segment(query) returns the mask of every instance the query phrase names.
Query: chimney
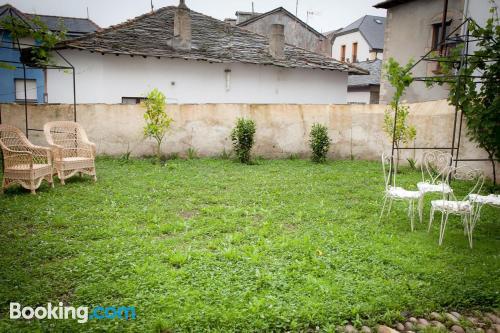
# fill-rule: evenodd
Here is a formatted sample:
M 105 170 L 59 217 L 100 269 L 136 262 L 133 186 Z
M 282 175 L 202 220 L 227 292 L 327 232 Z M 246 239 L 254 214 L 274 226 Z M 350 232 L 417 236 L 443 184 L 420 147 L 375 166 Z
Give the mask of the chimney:
M 177 49 L 184 50 L 191 50 L 191 40 L 192 36 L 191 31 L 191 21 L 190 12 L 189 8 L 185 5 L 185 0 L 181 0 L 176 10 L 174 18 L 174 32 L 173 47 Z
M 271 29 L 271 35 L 269 41 L 269 50 L 272 57 L 278 59 L 285 59 L 284 49 L 285 45 L 284 24 L 272 24 Z

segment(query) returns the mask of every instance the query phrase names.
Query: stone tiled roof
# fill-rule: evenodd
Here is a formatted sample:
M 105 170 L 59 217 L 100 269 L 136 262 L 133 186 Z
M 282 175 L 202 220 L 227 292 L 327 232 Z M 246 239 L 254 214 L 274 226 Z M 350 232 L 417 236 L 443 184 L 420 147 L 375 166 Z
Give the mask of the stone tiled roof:
M 351 65 L 287 44 L 285 48 L 285 59 L 274 59 L 269 52 L 269 44 L 267 38 L 239 27 L 234 26 L 194 11 L 190 11 L 192 23 L 192 46 L 190 50 L 175 49 L 172 47 L 175 7 L 170 6 L 161 8 L 154 12 L 148 13 L 125 22 L 87 35 L 82 37 L 60 43 L 56 48 L 63 49 L 77 49 L 106 54 L 129 55 L 175 58 L 190 60 L 200 60 L 218 63 L 233 63 L 237 62 L 253 64 L 271 65 L 289 68 L 302 68 L 343 71 L 353 74 L 367 74 L 365 71 Z
M 357 87 L 375 85 L 380 85 L 381 69 L 382 65 L 382 61 L 379 59 L 371 61 L 368 61 L 356 63 L 357 67 L 364 69 L 371 73 L 368 75 L 349 75 L 348 80 L 348 87 Z

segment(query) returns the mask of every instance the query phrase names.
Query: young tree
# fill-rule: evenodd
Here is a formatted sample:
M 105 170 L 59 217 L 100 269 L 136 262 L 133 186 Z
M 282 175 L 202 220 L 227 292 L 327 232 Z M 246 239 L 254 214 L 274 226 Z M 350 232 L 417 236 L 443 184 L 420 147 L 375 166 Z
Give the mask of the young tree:
M 471 40 L 477 40 L 477 48 L 472 55 L 463 57 L 464 45 L 458 45 L 447 55 L 438 57 L 442 76 L 436 77 L 427 85 L 431 86 L 436 83 L 440 85 L 446 84 L 449 89 L 448 101 L 462 112 L 466 120 L 468 137 L 486 151 L 492 164 L 494 185 L 496 186 L 495 160 L 500 161 L 500 65 L 498 61 L 500 57 L 500 27 L 496 7 L 492 7 L 490 11 L 492 15 L 487 21 L 485 27 L 481 27 L 471 20 L 468 27 Z M 463 65 L 467 60 L 467 66 Z
M 165 95 L 157 89 L 155 87 L 147 96 L 144 102 L 143 102 L 146 107 L 146 111 L 144 117 L 146 124 L 144 128 L 144 133 L 145 137 L 154 139 L 157 143 L 156 148 L 156 154 L 157 162 L 160 163 L 161 155 L 161 144 L 167 131 L 170 127 L 173 120 L 165 111 L 166 99 Z
M 416 131 L 415 127 L 408 124 L 409 107 L 400 104 L 400 100 L 406 89 L 413 81 L 412 74 L 409 72 L 413 65 L 413 61 L 411 60 L 404 66 L 402 66 L 392 58 L 389 58 L 384 67 L 385 72 L 385 76 L 389 83 L 394 87 L 395 91 L 388 109 L 385 111 L 383 128 L 390 139 L 394 141 L 397 156 L 395 169 L 397 172 L 398 169 L 400 158 L 399 148 L 404 144 L 406 144 L 415 138 L 416 134 Z M 395 114 L 397 111 L 396 121 L 394 122 Z

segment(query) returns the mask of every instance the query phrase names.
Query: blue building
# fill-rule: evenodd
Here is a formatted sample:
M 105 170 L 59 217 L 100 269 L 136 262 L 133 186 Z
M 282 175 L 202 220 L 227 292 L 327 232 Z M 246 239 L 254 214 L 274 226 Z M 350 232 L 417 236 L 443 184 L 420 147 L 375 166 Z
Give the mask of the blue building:
M 4 66 L 0 66 L 0 103 L 5 103 L 24 102 L 24 75 L 17 43 L 13 40 L 8 32 L 0 28 L 0 64 L 5 64 L 12 68 L 3 68 Z M 36 16 L 41 21 L 52 31 L 57 32 L 63 25 L 67 38 L 75 38 L 95 31 L 99 29 L 97 25 L 89 19 L 29 14 L 20 11 L 8 4 L 0 6 L 0 20 L 8 19 L 11 16 L 29 23 Z M 42 69 L 26 67 L 26 96 L 28 101 L 34 103 L 44 103 L 46 94 L 46 70 Z M 32 40 L 20 40 L 21 47 L 29 47 L 22 44 L 35 44 L 36 42 Z

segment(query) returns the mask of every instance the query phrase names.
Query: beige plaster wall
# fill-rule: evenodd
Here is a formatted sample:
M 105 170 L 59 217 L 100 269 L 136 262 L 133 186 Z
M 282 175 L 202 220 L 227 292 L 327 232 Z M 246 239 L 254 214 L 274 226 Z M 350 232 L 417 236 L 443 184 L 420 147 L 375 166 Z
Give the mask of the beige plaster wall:
M 167 106 L 167 111 L 175 120 L 161 148 L 165 154 L 176 153 L 184 156 L 189 148 L 195 148 L 200 156 L 216 156 L 231 149 L 230 132 L 238 116 L 255 119 L 257 125 L 256 142 L 253 154 L 271 158 L 285 158 L 295 153 L 303 157 L 309 156 L 308 139 L 310 127 L 316 122 L 327 125 L 332 142 L 330 157 L 337 159 L 378 159 L 382 151 L 390 152 L 390 141 L 382 129 L 383 117 L 386 106 L 381 104 L 357 105 L 221 104 L 192 104 L 176 105 L 172 104 Z M 152 155 L 154 144 L 151 140 L 144 139 L 142 134 L 144 109 L 141 105 L 78 104 L 78 121 L 85 128 L 90 139 L 97 144 L 98 154 L 120 155 L 130 151 L 133 156 Z M 416 146 L 435 147 L 450 147 L 454 115 L 453 109 L 443 100 L 410 104 L 410 122 L 416 126 L 417 132 Z M 72 119 L 72 105 L 63 104 L 29 105 L 29 116 L 30 128 L 41 129 L 46 121 Z M 0 104 L 2 122 L 17 126 L 24 131 L 25 126 L 24 105 L 8 104 Z M 484 152 L 465 138 L 465 129 L 463 130 L 460 158 L 478 158 L 487 157 Z M 41 132 L 30 131 L 30 140 L 41 145 L 47 144 Z M 403 152 L 403 158 L 411 157 L 419 160 L 422 151 L 411 150 Z M 486 173 L 491 174 L 491 165 L 485 162 L 476 162 L 471 165 L 481 167 Z

